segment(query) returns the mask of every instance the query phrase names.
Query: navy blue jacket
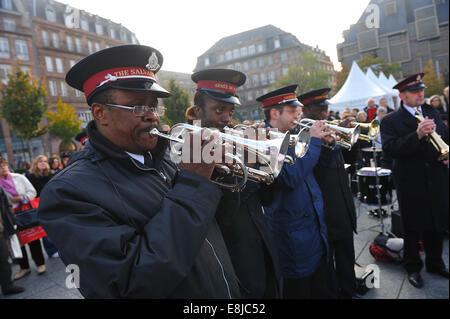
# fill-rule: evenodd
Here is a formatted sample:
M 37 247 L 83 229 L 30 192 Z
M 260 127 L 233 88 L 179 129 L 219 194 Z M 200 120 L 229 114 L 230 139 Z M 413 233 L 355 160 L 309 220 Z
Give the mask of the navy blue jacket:
M 278 249 L 282 274 L 286 278 L 304 278 L 315 272 L 328 254 L 328 248 L 327 231 L 323 209 L 323 204 L 321 191 L 314 177 L 313 170 L 317 163 L 321 152 L 322 140 L 313 137 L 306 155 L 302 159 L 297 159 L 294 165 L 284 165 L 280 174 L 274 182 L 274 199 L 272 205 L 264 207 L 269 226 Z M 288 155 L 295 157 L 293 148 L 289 148 Z

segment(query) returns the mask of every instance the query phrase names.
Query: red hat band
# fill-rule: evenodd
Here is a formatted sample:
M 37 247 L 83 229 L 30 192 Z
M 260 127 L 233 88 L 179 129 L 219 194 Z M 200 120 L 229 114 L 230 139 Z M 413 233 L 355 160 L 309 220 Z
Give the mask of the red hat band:
M 223 91 L 236 95 L 237 90 L 237 86 L 229 83 L 228 82 L 224 82 L 209 80 L 202 80 L 197 82 L 197 89 L 211 89 L 216 90 Z
M 267 100 L 262 101 L 262 108 L 274 105 L 279 104 L 293 100 L 297 99 L 296 94 L 294 93 L 286 93 L 288 94 L 284 94 L 266 99 Z
M 398 88 L 400 89 L 397 90 L 401 91 L 410 86 L 413 86 L 418 84 L 423 83 L 422 80 L 415 80 L 417 81 L 410 82 Z
M 324 95 L 316 96 L 315 96 L 308 98 L 302 100 L 301 103 L 305 105 L 315 101 L 327 99 L 327 94 L 322 94 Z
M 108 83 L 124 80 L 133 79 L 147 79 L 156 82 L 154 72 L 148 70 L 148 69 L 140 67 L 122 67 L 120 68 L 116 68 L 104 70 L 90 77 L 83 85 L 83 90 L 85 94 L 86 98 L 94 91 L 98 88 Z

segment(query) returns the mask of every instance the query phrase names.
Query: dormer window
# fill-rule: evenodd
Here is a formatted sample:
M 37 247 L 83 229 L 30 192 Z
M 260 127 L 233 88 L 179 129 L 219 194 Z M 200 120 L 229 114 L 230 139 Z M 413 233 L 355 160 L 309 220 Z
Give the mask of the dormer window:
M 47 20 L 52 22 L 56 22 L 56 12 L 54 8 L 49 6 L 45 9 L 46 18 Z

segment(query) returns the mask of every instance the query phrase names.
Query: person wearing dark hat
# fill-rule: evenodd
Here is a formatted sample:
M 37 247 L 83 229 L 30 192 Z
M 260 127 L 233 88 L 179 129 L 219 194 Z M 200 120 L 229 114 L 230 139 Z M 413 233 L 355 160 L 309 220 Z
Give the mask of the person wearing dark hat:
M 158 99 L 171 95 L 157 83 L 155 75 L 163 63 L 162 55 L 155 48 L 139 45 L 124 45 L 110 48 L 94 53 L 77 63 L 65 77 L 69 85 L 84 92 L 94 120 L 87 125 L 89 141 L 84 150 L 77 152 L 71 159 L 68 168 L 50 181 L 42 193 L 38 212 L 41 224 L 54 242 L 64 263 L 76 265 L 79 269 L 79 290 L 85 298 L 225 298 L 238 298 L 240 294 L 238 283 L 226 247 L 214 216 L 222 194 L 218 186 L 210 181 L 215 164 L 181 162 L 178 169 L 166 153 L 168 141 L 149 134 L 152 129 L 160 126 Z
M 86 144 L 88 140 L 88 136 L 86 131 L 84 129 L 83 131 L 79 133 L 75 136 L 75 140 L 79 142 L 81 145 L 79 149 L 80 150 L 84 149 Z
M 270 202 L 270 188 L 262 183 L 253 182 L 249 180 L 243 190 L 239 192 L 232 192 L 226 189 L 222 189 L 223 197 L 218 207 L 216 216 L 233 263 L 236 273 L 243 287 L 243 297 L 252 299 L 269 298 L 279 298 L 281 294 L 281 279 L 275 245 L 265 222 L 262 204 Z M 242 72 L 226 69 L 209 69 L 194 73 L 191 78 L 197 85 L 194 101 L 194 105 L 189 108 L 186 113 L 188 119 L 201 121 L 201 125 L 223 131 L 225 126 L 230 126 L 234 109 L 241 104 L 236 92 L 238 87 L 245 83 L 246 77 Z M 248 163 L 245 165 L 254 167 L 256 163 Z M 235 183 L 232 178 L 229 183 Z
M 327 231 L 323 211 L 323 205 L 321 192 L 313 174 L 313 169 L 319 158 L 322 142 L 331 133 L 326 131 L 326 124 L 317 121 L 310 129 L 311 140 L 306 156 L 297 159 L 294 165 L 284 165 L 274 184 L 274 201 L 269 205 L 265 206 L 265 216 L 277 247 L 283 279 L 283 298 L 294 299 L 328 298 L 326 286 L 326 278 L 328 251 Z M 293 130 L 296 126 L 294 122 L 299 119 L 298 107 L 303 105 L 298 101 L 296 94 L 297 85 L 292 85 L 272 91 L 256 99 L 262 104 L 266 125 L 283 133 Z M 295 158 L 294 147 L 290 147 L 287 154 Z
M 320 157 L 314 169 L 314 174 L 322 192 L 325 216 L 328 232 L 328 241 L 330 250 L 328 287 L 333 298 L 350 298 L 356 294 L 356 279 L 354 269 L 355 256 L 353 238 L 353 232 L 356 232 L 356 212 L 353 200 L 353 196 L 350 188 L 348 176 L 344 166 L 344 158 L 341 151 L 341 147 L 337 146 L 333 149 L 322 146 Z M 303 117 L 316 120 L 326 120 L 328 111 L 328 94 L 331 89 L 327 88 L 313 90 L 298 96 L 299 101 L 304 105 L 303 110 Z
M 449 279 L 448 269 L 442 258 L 444 232 L 449 228 L 449 200 L 448 159 L 443 161 L 438 160 L 439 154 L 430 142 L 428 135 L 436 131 L 448 145 L 448 128 L 443 124 L 438 111 L 424 103 L 424 91 L 426 87 L 422 80 L 424 73 L 420 73 L 405 78 L 392 88 L 399 90 L 401 102 L 399 109 L 385 116 L 380 124 L 383 151 L 393 158 L 393 178 L 397 193 L 404 231 L 404 265 L 408 275 L 408 280 L 414 287 L 421 288 L 424 284 L 420 272 L 423 266 L 419 253 L 418 241 L 422 238 L 425 250 L 425 263 L 427 271 Z M 425 120 L 419 123 L 415 116 L 418 112 Z
M 66 168 L 68 166 L 69 160 L 71 157 L 73 153 L 74 152 L 67 151 L 66 152 L 62 152 L 60 155 L 61 161 L 62 169 Z

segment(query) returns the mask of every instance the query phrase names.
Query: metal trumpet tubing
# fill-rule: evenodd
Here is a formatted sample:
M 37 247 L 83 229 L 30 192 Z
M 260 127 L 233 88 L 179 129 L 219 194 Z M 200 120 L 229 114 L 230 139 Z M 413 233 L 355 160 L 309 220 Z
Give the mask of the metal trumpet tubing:
M 432 143 L 433 146 L 439 153 L 438 161 L 447 160 L 449 157 L 449 147 L 444 141 L 439 134 L 434 131 L 434 132 L 428 135 L 429 137 L 428 141 Z M 415 116 L 417 120 L 419 123 L 424 121 L 425 120 L 422 115 L 416 111 Z

